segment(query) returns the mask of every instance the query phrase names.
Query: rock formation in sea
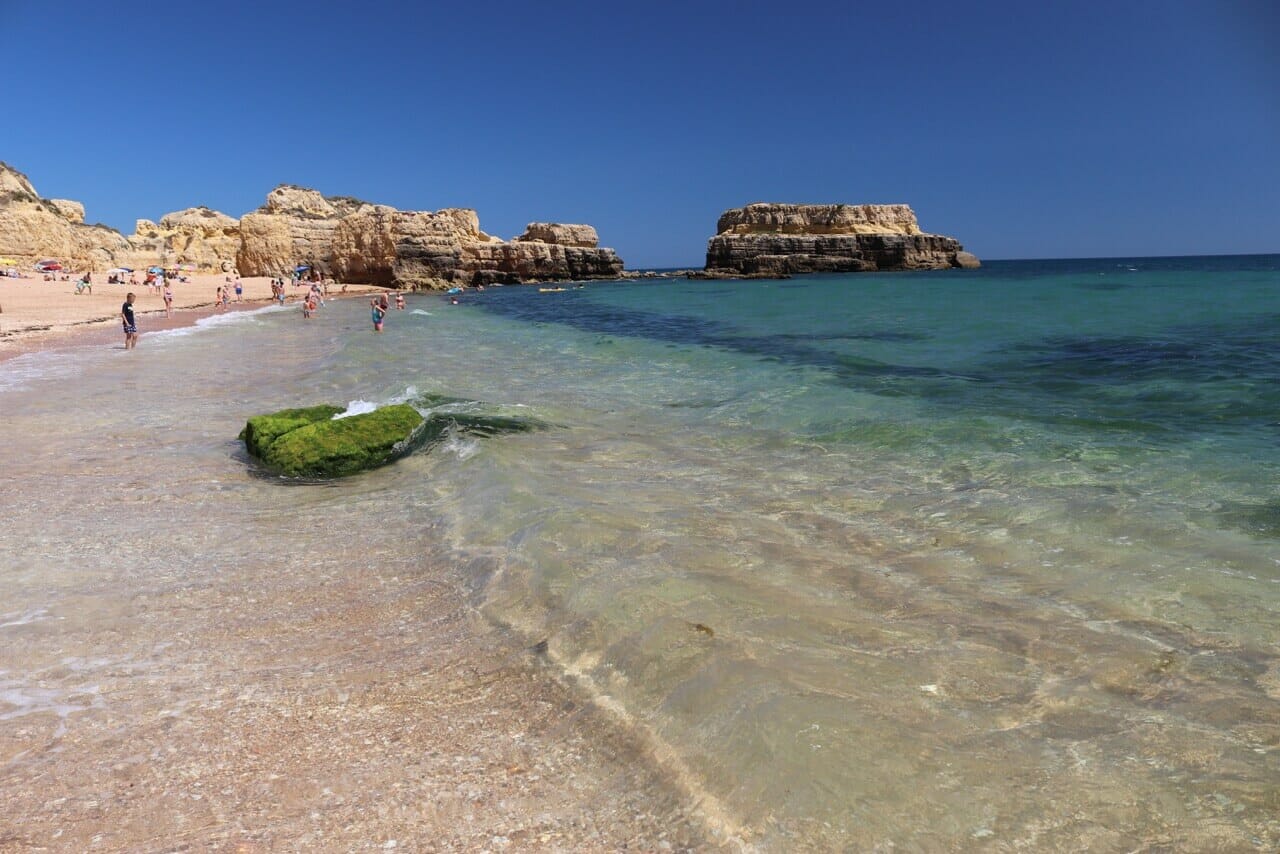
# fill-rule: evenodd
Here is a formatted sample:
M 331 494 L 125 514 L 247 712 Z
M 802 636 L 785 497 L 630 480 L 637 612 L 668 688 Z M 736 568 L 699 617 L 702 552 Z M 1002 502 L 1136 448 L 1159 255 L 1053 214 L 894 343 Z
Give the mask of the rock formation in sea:
M 886 270 L 917 270 L 980 266 L 980 262 L 954 238 L 922 232 L 912 209 L 907 205 L 809 205 L 756 203 L 726 211 L 719 219 L 717 233 L 708 243 L 706 269 L 709 274 L 738 275 L 781 275 L 821 272 L 852 272 Z
M 481 231 L 475 210 L 405 211 L 348 197 L 325 196 L 315 190 L 282 184 L 269 193 L 264 205 L 238 219 L 202 206 L 166 214 L 157 221 L 138 219 L 134 235 L 127 237 L 104 225 L 84 225 L 84 207 L 79 202 L 40 198 L 25 175 L 0 162 L 0 256 L 27 262 L 54 257 L 75 270 L 156 266 L 235 271 L 244 276 L 287 275 L 300 264 L 347 282 L 431 288 L 461 284 L 498 283 L 619 277 L 624 265 L 614 250 L 600 247 L 595 229 L 588 225 L 532 222 L 520 236 L 506 242 Z

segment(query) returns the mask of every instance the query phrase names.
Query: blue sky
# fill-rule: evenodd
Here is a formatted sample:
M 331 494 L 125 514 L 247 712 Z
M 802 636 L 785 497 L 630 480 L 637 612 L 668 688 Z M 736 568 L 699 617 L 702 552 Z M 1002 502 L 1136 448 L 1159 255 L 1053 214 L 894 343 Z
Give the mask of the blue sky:
M 910 203 L 926 230 L 955 236 L 982 258 L 1280 252 L 1280 4 L 1270 0 L 953 3 L 770 2 L 694 0 L 615 4 L 575 2 L 404 3 L 226 2 L 215 4 L 129 4 L 0 0 L 0 27 L 5 43 L 0 98 L 7 114 L 0 140 L 0 158 L 27 173 L 42 195 L 84 201 L 88 218 L 131 232 L 134 220 L 202 203 L 236 216 L 257 207 L 276 183 L 293 183 L 409 209 L 477 208 L 484 230 L 508 238 L 534 220 L 592 223 L 631 267 L 699 265 L 720 211 L 753 201 Z

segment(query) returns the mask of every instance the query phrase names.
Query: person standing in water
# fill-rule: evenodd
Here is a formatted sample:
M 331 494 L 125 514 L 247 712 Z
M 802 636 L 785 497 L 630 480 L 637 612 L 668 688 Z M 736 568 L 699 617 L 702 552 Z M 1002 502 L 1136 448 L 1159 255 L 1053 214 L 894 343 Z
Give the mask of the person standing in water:
M 170 286 L 166 280 L 163 290 L 163 298 L 165 306 L 166 317 L 172 317 L 172 310 L 173 294 Z
M 129 350 L 135 348 L 138 336 L 133 308 L 135 293 L 129 292 L 120 312 L 125 338 L 125 349 Z
M 380 334 L 383 330 L 383 323 L 385 318 L 386 312 L 377 299 L 373 298 L 370 303 L 371 307 L 371 314 L 374 331 Z

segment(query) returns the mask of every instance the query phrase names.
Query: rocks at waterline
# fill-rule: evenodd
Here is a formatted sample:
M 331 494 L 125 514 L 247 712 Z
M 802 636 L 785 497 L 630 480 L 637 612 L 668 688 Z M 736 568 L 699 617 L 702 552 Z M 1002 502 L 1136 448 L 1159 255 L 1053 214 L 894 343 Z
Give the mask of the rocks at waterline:
M 385 465 L 416 450 L 438 443 L 452 431 L 484 437 L 541 429 L 547 426 L 535 419 L 452 410 L 448 408 L 429 410 L 425 416 L 409 404 L 393 404 L 360 414 L 337 418 L 345 409 L 328 405 L 283 410 L 250 418 L 239 435 L 250 455 L 271 471 L 284 476 L 323 479 L 348 476 Z M 427 406 L 470 403 L 427 394 L 419 399 Z
M 809 205 L 757 203 L 726 211 L 719 219 L 716 235 L 707 243 L 706 272 L 713 276 L 765 276 L 823 272 L 847 272 L 942 269 L 958 267 L 970 268 L 980 266 L 978 259 L 966 251 L 955 238 L 922 232 L 912 209 L 907 205 Z

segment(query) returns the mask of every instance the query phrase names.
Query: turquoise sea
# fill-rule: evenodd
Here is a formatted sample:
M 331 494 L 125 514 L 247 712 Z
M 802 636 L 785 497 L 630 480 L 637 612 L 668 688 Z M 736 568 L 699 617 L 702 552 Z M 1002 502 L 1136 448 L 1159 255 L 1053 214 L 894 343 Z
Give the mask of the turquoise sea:
M 145 334 L 136 353 L 99 348 L 35 354 L 0 363 L 0 444 L 9 455 L 0 537 L 0 627 L 79 609 L 95 579 L 127 561 L 129 579 L 181 584 L 228 562 L 244 565 L 277 550 L 325 561 L 373 525 L 396 536 L 370 538 L 362 555 L 463 586 L 477 609 L 640 740 L 673 786 L 689 795 L 712 828 L 768 850 L 1280 849 L 1280 256 L 993 262 L 976 271 L 812 276 L 781 281 L 594 282 L 556 294 L 515 286 L 467 294 L 460 305 L 418 294 L 374 336 L 363 300 L 333 302 L 305 323 L 295 306 L 222 316 L 191 329 Z M 436 392 L 547 421 L 547 431 L 482 439 L 460 435 L 385 469 L 338 484 L 287 484 L 252 469 L 234 438 L 248 415 L 299 404 L 422 401 Z M 287 511 L 342 521 L 339 525 L 258 525 Z M 22 673 L 7 670 L 0 688 L 22 697 Z M 167 519 L 199 518 L 192 533 Z M 128 550 L 111 538 L 129 528 Z

